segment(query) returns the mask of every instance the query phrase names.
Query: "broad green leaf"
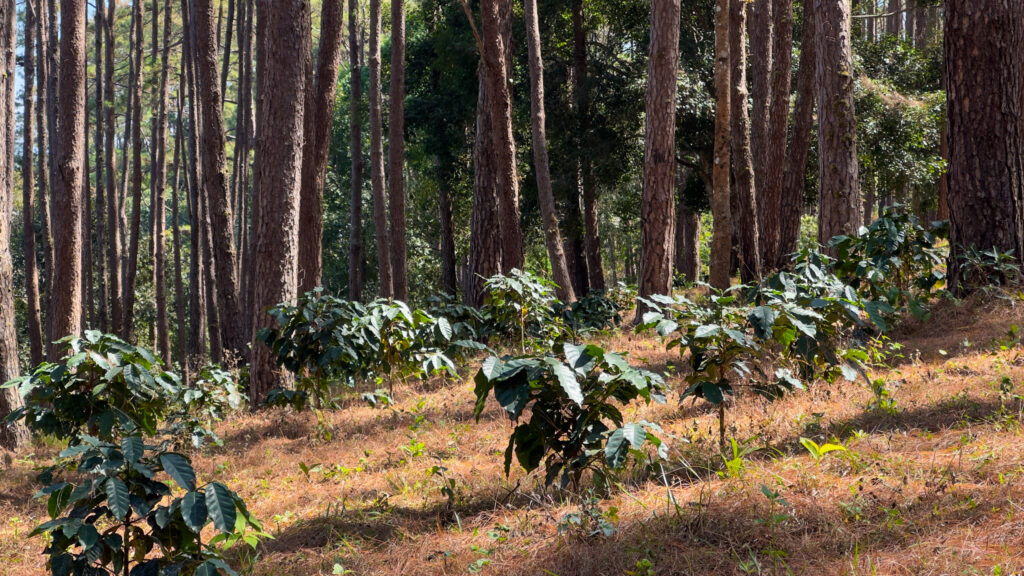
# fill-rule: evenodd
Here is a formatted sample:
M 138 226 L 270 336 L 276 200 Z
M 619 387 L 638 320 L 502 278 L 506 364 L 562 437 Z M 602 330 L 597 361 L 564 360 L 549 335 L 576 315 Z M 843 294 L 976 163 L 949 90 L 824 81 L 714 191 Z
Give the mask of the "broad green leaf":
M 168 474 L 181 488 L 192 491 L 196 489 L 196 476 L 193 468 L 188 459 L 180 454 L 172 453 L 163 453 L 159 458 L 161 465 Z
M 129 492 L 127 487 L 119 478 L 109 478 L 105 485 L 105 489 L 108 500 L 108 506 L 116 518 L 122 520 L 130 513 Z
M 208 517 L 208 511 L 204 494 L 192 491 L 186 494 L 182 499 L 180 508 L 182 516 L 186 525 L 192 530 L 197 533 L 201 532 L 207 521 Z
M 225 486 L 217 482 L 212 482 L 206 486 L 205 491 L 207 509 L 210 517 L 213 521 L 215 527 L 222 532 L 227 533 L 232 531 L 235 525 L 236 513 L 236 507 L 235 502 L 229 489 Z
M 560 385 L 570 399 L 582 407 L 584 401 L 584 397 L 579 383 L 574 372 L 559 361 L 551 358 L 546 360 L 552 371 L 558 380 Z
M 121 445 L 123 453 L 126 461 L 130 464 L 137 462 L 144 455 L 144 444 L 142 438 L 139 436 L 134 435 L 123 438 Z
M 758 338 L 766 340 L 772 336 L 773 331 L 773 327 L 778 317 L 778 313 L 770 306 L 761 306 L 753 309 L 747 319 L 753 327 Z

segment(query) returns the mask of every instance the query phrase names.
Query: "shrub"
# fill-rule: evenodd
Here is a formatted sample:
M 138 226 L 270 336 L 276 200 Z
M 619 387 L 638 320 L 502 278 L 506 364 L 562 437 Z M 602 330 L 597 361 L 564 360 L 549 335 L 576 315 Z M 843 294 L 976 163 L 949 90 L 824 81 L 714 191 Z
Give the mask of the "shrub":
M 508 276 L 499 274 L 487 279 L 484 285 L 487 296 L 485 300 L 485 309 L 493 320 L 496 332 L 505 338 L 518 340 L 522 354 L 526 352 L 528 338 L 541 349 L 548 349 L 555 343 L 564 339 L 565 331 L 561 321 L 555 314 L 554 308 L 558 302 L 554 294 L 554 284 L 531 273 L 513 269 Z
M 32 374 L 3 385 L 18 388 L 26 405 L 9 416 L 10 420 L 23 419 L 32 430 L 68 441 L 68 446 L 38 478 L 46 487 L 37 495 L 46 498 L 50 520 L 37 527 L 31 535 L 47 534 L 48 569 L 56 576 L 87 574 L 236 574 L 223 560 L 222 549 L 242 540 L 253 547 L 264 534 L 239 497 L 221 483 L 199 484 L 188 457 L 168 450 L 171 440 L 154 441 L 163 420 L 176 410 L 209 411 L 215 402 L 199 402 L 197 397 L 176 407 L 175 399 L 185 402 L 178 375 L 162 370 L 159 361 L 145 348 L 132 346 L 114 336 L 88 330 L 83 338 L 62 339 L 69 351 L 60 362 L 42 364 Z M 225 374 L 205 371 L 209 389 L 224 385 Z M 207 542 L 201 541 L 202 528 L 212 522 L 220 534 Z M 173 480 L 186 493 L 176 498 L 161 473 Z
M 945 279 L 944 269 L 945 251 L 938 247 L 939 241 L 948 237 L 948 223 L 934 223 L 926 228 L 917 217 L 898 206 L 887 207 L 881 217 L 866 227 L 862 227 L 856 236 L 837 236 L 828 243 L 836 252 L 836 259 L 830 263 L 837 277 L 857 290 L 867 299 L 887 302 L 895 313 L 906 309 L 920 319 L 927 315 L 926 306 L 934 290 L 943 284 Z
M 621 467 L 632 451 L 640 450 L 648 441 L 664 456 L 666 447 L 656 435 L 657 426 L 648 422 L 625 423 L 619 406 L 639 399 L 664 403 L 663 380 L 656 374 L 630 366 L 624 357 L 593 345 L 581 346 L 562 344 L 555 347 L 558 353 L 487 359 L 475 378 L 476 409 L 474 414 L 479 418 L 491 393 L 516 425 L 505 452 L 505 472 L 509 473 L 513 455 L 525 471 L 533 471 L 543 464 L 546 470 L 545 481 L 549 486 L 560 474 L 562 488 L 570 485 L 577 489 L 582 475 L 588 469 L 604 474 L 607 470 Z M 523 419 L 528 408 L 529 418 Z
M 168 418 L 169 432 L 173 437 L 189 436 L 193 448 L 199 448 L 208 441 L 218 445 L 222 443 L 213 428 L 214 423 L 221 421 L 231 412 L 238 410 L 247 402 L 248 397 L 240 388 L 234 374 L 215 365 L 209 365 L 201 368 L 190 387 L 179 387 Z

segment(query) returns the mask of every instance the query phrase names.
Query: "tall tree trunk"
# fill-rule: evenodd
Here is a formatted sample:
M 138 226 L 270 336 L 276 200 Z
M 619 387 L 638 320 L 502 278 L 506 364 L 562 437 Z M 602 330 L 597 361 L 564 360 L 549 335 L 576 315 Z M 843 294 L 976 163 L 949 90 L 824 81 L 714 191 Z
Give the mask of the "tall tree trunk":
M 854 99 L 854 72 L 852 54 L 849 0 L 827 0 L 818 2 L 815 21 L 818 46 L 816 70 L 818 93 L 819 180 L 820 186 L 818 241 L 824 245 L 835 235 L 856 233 L 862 221 L 859 186 Z
M 221 72 L 221 95 L 227 95 L 227 81 L 229 74 L 231 63 L 231 48 L 233 28 L 235 19 L 236 0 L 228 0 L 228 7 L 225 34 L 223 64 Z
M 961 259 L 964 250 L 971 248 L 1010 251 L 1019 263 L 1024 252 L 1024 58 L 1024 4 L 1007 0 L 983 3 L 966 0 L 948 0 L 945 10 L 945 81 L 947 89 L 949 160 L 948 199 L 951 226 L 949 270 L 951 287 L 956 290 L 969 289 L 970 279 L 962 277 Z
M 302 169 L 299 227 L 299 295 L 311 291 L 322 283 L 323 198 L 336 91 L 338 70 L 341 60 L 341 50 L 344 31 L 344 0 L 327 0 L 323 5 L 319 54 L 315 79 L 306 100 L 312 100 L 312 108 L 306 110 L 306 128 L 312 131 L 305 134 Z
M 170 365 L 171 355 L 167 309 L 165 247 L 164 234 L 166 222 L 165 211 L 166 159 L 168 120 L 170 38 L 172 19 L 170 0 L 164 0 L 163 46 L 160 65 L 160 96 L 157 119 L 156 138 L 156 163 L 153 189 L 156 203 L 152 208 L 155 224 L 153 233 L 154 241 L 154 256 L 156 307 L 156 322 L 157 348 L 165 364 Z M 154 19 L 158 15 L 154 12 Z
M 13 288 L 13 265 L 10 247 L 10 238 L 14 188 L 15 105 L 16 25 L 16 0 L 1 0 L 0 5 L 0 57 L 3 75 L 0 81 L 0 93 L 4 101 L 2 118 L 0 122 L 0 158 L 3 164 L 0 170 L 0 380 L 6 382 L 18 376 L 19 372 Z M 27 429 L 21 423 L 10 426 L 2 422 L 5 417 L 22 406 L 22 399 L 15 388 L 0 389 L 0 448 L 16 449 L 29 441 Z M 31 116 L 26 114 L 26 124 L 31 124 Z
M 56 166 L 52 203 L 54 228 L 61 231 L 54 239 L 54 269 L 50 313 L 52 332 L 60 337 L 80 334 L 82 321 L 82 304 L 81 283 L 82 267 L 80 246 L 82 225 L 82 180 L 84 157 L 85 99 L 85 41 L 86 19 L 85 0 L 61 0 L 61 54 L 59 92 L 60 105 L 57 120 L 57 154 L 54 161 Z M 58 345 L 50 343 L 49 357 L 55 358 L 60 349 Z
M 124 307 L 124 324 L 121 334 L 127 339 L 132 339 L 134 331 L 134 322 L 140 236 L 141 232 L 142 176 L 142 139 L 141 135 L 142 105 L 142 77 L 145 72 L 145 66 L 143 61 L 144 43 L 144 27 L 143 0 L 134 0 L 132 12 L 132 38 L 130 42 L 131 62 L 130 87 L 132 94 L 132 108 L 130 132 L 132 155 L 131 189 L 132 201 L 128 258 L 123 297 Z
M 389 172 L 388 176 L 390 211 L 391 257 L 393 290 L 395 298 L 403 301 L 408 299 L 408 275 L 404 167 L 405 163 L 404 128 L 405 68 L 405 15 L 404 0 L 391 0 L 391 61 L 389 127 Z
M 563 222 L 565 233 L 564 245 L 567 264 L 572 282 L 574 293 L 580 296 L 586 295 L 590 290 L 585 248 L 585 229 L 581 204 L 581 195 L 578 188 L 573 187 L 566 202 L 565 216 Z
M 83 121 L 84 144 L 83 148 L 84 166 L 82 175 L 83 197 L 84 206 L 81 243 L 83 267 L 82 279 L 82 287 L 84 302 L 82 323 L 84 328 L 95 328 L 95 305 L 93 285 L 92 260 L 92 220 L 93 216 L 90 174 L 88 111 Z
M 210 213 L 211 209 L 208 195 L 200 193 L 199 200 L 202 219 L 201 225 L 203 229 L 202 240 L 202 249 L 205 295 L 207 324 L 210 349 L 210 360 L 215 364 L 223 363 L 225 347 L 222 328 L 223 322 L 223 313 L 217 304 L 219 300 L 219 286 L 215 277 L 216 259 L 212 242 L 213 231 Z
M 716 111 L 713 177 L 712 209 L 714 221 L 710 266 L 710 284 L 715 288 L 724 290 L 730 286 L 730 266 L 732 229 L 730 199 L 730 148 L 729 144 L 730 128 L 731 87 L 730 54 L 730 0 L 716 0 L 715 29 L 716 60 L 715 67 Z
M 564 252 L 552 189 L 547 146 L 545 109 L 544 104 L 544 88 L 543 65 L 537 8 L 537 0 L 524 0 L 526 28 L 527 33 L 531 90 L 531 120 L 533 153 L 540 208 L 542 216 L 545 241 L 558 297 L 565 302 L 574 301 L 575 297 Z
M 258 173 L 260 192 L 253 266 L 255 293 L 253 315 L 255 332 L 272 325 L 273 321 L 265 311 L 280 302 L 293 302 L 296 297 L 296 287 L 298 243 L 299 189 L 301 183 L 303 108 L 307 86 L 303 67 L 288 58 L 267 58 L 259 80 L 261 96 L 266 98 L 261 106 Z M 270 55 L 300 55 L 303 44 L 309 42 L 309 3 L 305 0 L 259 0 L 259 16 L 266 27 L 266 45 L 261 48 Z M 288 385 L 288 377 L 278 368 L 270 350 L 254 338 L 250 382 L 250 397 L 255 408 L 272 388 Z
M 681 275 L 687 282 L 696 282 L 700 280 L 700 260 L 699 256 L 700 234 L 700 215 L 687 206 L 681 193 L 677 195 L 676 206 L 676 224 L 674 266 L 676 274 Z M 685 187 L 686 183 L 685 178 L 679 178 L 679 187 Z
M 351 170 L 350 195 L 349 281 L 349 299 L 355 301 L 362 300 L 363 283 L 362 268 L 364 253 L 362 214 L 362 189 L 363 169 L 361 101 L 362 97 L 360 55 L 360 44 L 357 32 L 358 10 L 358 0 L 348 0 L 349 65 L 350 77 L 350 152 L 352 164 Z
M 104 94 L 103 46 L 105 34 L 105 8 L 99 1 L 95 13 L 95 32 L 94 36 L 95 50 L 95 76 L 96 90 L 94 98 L 96 119 L 94 139 L 96 143 L 94 161 L 96 168 L 95 188 L 96 192 L 95 229 L 95 253 L 94 258 L 97 264 L 98 312 L 98 327 L 103 332 L 109 332 L 109 299 L 107 271 L 107 245 L 105 229 L 106 213 L 105 170 L 105 158 L 104 151 L 107 145 L 104 138 L 103 94 Z
M 202 360 L 207 348 L 207 331 L 205 274 L 203 253 L 204 219 L 200 197 L 201 180 L 198 156 L 198 127 L 196 107 L 194 69 L 192 62 L 191 30 L 188 0 L 182 0 L 181 6 L 186 32 L 183 39 L 182 71 L 180 75 L 179 86 L 184 87 L 187 92 L 187 118 L 188 122 L 187 139 L 187 163 L 188 168 L 185 172 L 188 192 L 188 200 L 190 231 L 190 298 L 189 313 L 191 319 L 189 337 L 189 355 L 195 360 Z M 179 109 L 179 118 L 183 114 L 183 110 Z M 183 104 L 179 98 L 179 107 Z
M 503 31 L 510 23 L 506 19 L 511 12 L 508 0 L 483 0 L 481 4 L 483 37 L 483 51 L 482 58 L 490 101 L 491 135 L 493 141 L 494 169 L 498 214 L 502 222 L 501 233 L 501 267 L 503 274 L 515 269 L 523 269 L 525 264 L 518 201 L 519 194 L 512 124 L 511 95 L 509 84 L 509 69 L 506 53 L 509 40 Z
M 772 95 L 771 90 L 771 79 L 773 67 L 773 0 L 752 0 L 748 26 L 750 42 L 752 114 L 751 121 L 751 140 L 754 163 L 755 187 L 758 192 L 757 198 L 759 222 L 763 223 L 769 221 L 771 217 L 768 213 L 775 210 L 776 206 L 769 203 L 769 198 L 762 193 L 763 183 L 767 181 L 768 161 L 769 131 Z
M 671 291 L 674 241 L 674 201 L 676 160 L 675 155 L 675 126 L 678 69 L 679 63 L 680 0 L 653 0 L 651 17 L 651 34 L 645 114 L 645 146 L 641 211 L 641 258 L 639 288 L 639 297 L 646 297 L 657 294 L 667 294 Z M 724 48 L 726 71 L 728 66 L 728 36 Z M 728 21 L 727 5 L 723 16 Z
M 38 0 L 36 28 L 37 37 L 36 48 L 36 58 L 37 70 L 36 85 L 38 100 L 36 110 L 36 122 L 38 138 L 38 161 L 37 165 L 42 253 L 42 276 L 41 307 L 46 310 L 42 329 L 47 346 L 51 339 L 51 334 L 49 314 L 54 256 L 52 238 L 52 223 L 50 203 L 51 191 L 51 137 L 48 119 L 49 99 L 49 82 L 48 14 L 47 3 L 43 0 Z
M 804 2 L 801 47 L 792 133 L 789 143 L 779 215 L 779 242 L 776 265 L 781 268 L 789 264 L 791 253 L 796 251 L 804 202 L 805 179 L 814 118 L 816 95 L 815 91 L 817 48 L 814 2 Z
M 479 307 L 484 303 L 485 295 L 483 288 L 484 280 L 502 271 L 502 221 L 499 215 L 493 149 L 493 122 L 490 112 L 492 96 L 487 78 L 487 71 L 482 62 L 478 66 L 478 93 L 475 140 L 474 145 L 474 197 L 471 221 L 469 268 L 465 278 L 464 297 L 468 304 Z
M 452 201 L 449 186 L 441 186 L 438 191 L 439 197 L 439 213 L 441 233 L 440 239 L 442 260 L 441 275 L 441 286 L 444 293 L 455 297 L 458 293 L 458 286 L 456 266 L 454 227 Z
M 116 183 L 115 131 L 116 127 L 116 117 L 114 109 L 115 91 L 114 75 L 115 61 L 115 32 L 117 0 L 107 0 L 107 6 L 104 30 L 104 79 L 103 83 L 104 95 L 104 140 L 106 144 L 104 151 L 104 164 L 107 217 L 106 221 L 107 243 L 107 277 L 109 282 L 110 330 L 115 333 L 121 333 L 123 323 L 122 288 L 122 237 L 118 220 L 121 209 Z
M 754 172 L 751 146 L 750 123 L 747 104 L 748 96 L 746 74 L 747 61 L 745 35 L 747 1 L 735 1 L 730 4 L 730 18 L 729 41 L 731 68 L 730 74 L 731 140 L 732 167 L 735 184 L 735 207 L 738 217 L 739 255 L 741 280 L 745 283 L 760 280 L 762 270 L 761 245 L 769 240 L 760 234 L 756 195 L 763 192 L 754 188 Z
M 601 259 L 597 193 L 592 161 L 587 151 L 590 141 L 590 99 L 587 75 L 587 33 L 585 22 L 583 0 L 573 0 L 573 90 L 578 121 L 577 147 L 577 169 L 578 187 L 583 207 L 584 243 L 589 289 L 603 290 L 605 286 L 603 267 Z
M 377 248 L 378 270 L 381 297 L 389 298 L 394 295 L 391 257 L 390 236 L 388 229 L 388 210 L 384 179 L 384 153 L 383 148 L 381 86 L 381 23 L 380 0 L 370 0 L 369 66 L 370 70 L 369 86 L 371 141 L 371 176 L 375 233 Z
M 902 4 L 901 0 L 888 0 L 886 24 L 886 35 L 900 35 L 902 24 Z
M 762 267 L 766 272 L 774 268 L 779 259 L 779 244 L 780 212 L 777 207 L 781 206 L 784 182 L 784 172 L 787 155 L 787 133 L 789 124 L 792 65 L 792 41 L 793 31 L 792 0 L 773 0 L 773 14 L 774 28 L 772 46 L 771 98 L 767 146 L 767 162 L 764 180 L 758 180 L 758 193 L 764 196 L 764 203 L 768 208 L 764 213 L 764 219 L 760 221 Z
M 247 335 L 243 333 L 239 291 L 235 263 L 234 221 L 226 183 L 225 127 L 221 105 L 222 99 L 217 72 L 217 50 L 212 0 L 193 0 L 196 10 L 193 16 L 196 42 L 194 51 L 197 79 L 196 87 L 200 102 L 199 106 L 202 123 L 200 134 L 202 139 L 201 154 L 203 182 L 209 204 L 217 298 L 217 307 L 220 313 L 221 334 L 225 348 L 242 357 L 246 356 Z
M 181 252 L 180 205 L 179 197 L 182 154 L 181 155 L 182 139 L 182 123 L 179 115 L 175 128 L 174 161 L 174 175 L 172 179 L 172 228 L 174 271 L 175 301 L 176 328 L 175 351 L 174 358 L 183 374 L 183 380 L 187 386 L 189 378 L 187 356 L 187 342 L 188 336 L 185 312 L 185 296 L 183 284 L 183 272 Z M 180 86 L 177 98 L 180 102 L 181 95 Z M 182 109 L 179 102 L 178 110 Z
M 25 287 L 31 364 L 35 366 L 43 362 L 43 336 L 35 235 L 34 201 L 35 193 L 34 164 L 34 136 L 33 123 L 35 100 L 35 77 L 34 42 L 36 21 L 35 6 L 40 0 L 26 0 L 25 5 L 24 76 L 23 111 L 22 184 L 23 247 L 25 262 Z M 7 26 L 6 19 L 0 26 Z M 5 12 L 4 19 L 9 16 Z

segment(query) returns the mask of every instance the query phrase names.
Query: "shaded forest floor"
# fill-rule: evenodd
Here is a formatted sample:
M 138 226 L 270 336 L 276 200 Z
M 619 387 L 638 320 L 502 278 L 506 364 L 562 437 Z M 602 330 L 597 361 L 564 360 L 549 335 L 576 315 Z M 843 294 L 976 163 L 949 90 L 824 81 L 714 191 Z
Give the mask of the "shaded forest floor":
M 201 478 L 221 480 L 240 493 L 274 538 L 238 561 L 253 575 L 355 574 L 359 575 L 496 574 L 508 575 L 741 574 L 1010 574 L 1024 572 L 1024 403 L 999 392 L 1005 378 L 1024 394 L 1024 350 L 1006 336 L 1012 325 L 1024 325 L 1024 303 L 997 300 L 938 305 L 930 322 L 905 325 L 892 339 L 902 344 L 902 360 L 872 376 L 889 380 L 896 412 L 868 408 L 875 396 L 864 382 L 821 384 L 771 405 L 747 395 L 730 407 L 728 433 L 752 450 L 730 475 L 718 453 L 715 414 L 689 402 L 627 409 L 626 418 L 657 421 L 675 438 L 665 474 L 624 473 L 611 488 L 610 498 L 591 501 L 543 490 L 543 479 L 514 469 L 507 480 L 501 467 L 510 426 L 493 401 L 478 425 L 473 420 L 472 367 L 458 380 L 397 385 L 394 407 L 374 410 L 358 402 L 325 417 L 333 432 L 326 439 L 314 415 L 276 412 L 236 416 L 218 427 L 226 447 L 204 450 L 195 460 Z M 33 500 L 35 467 L 45 464 L 56 448 L 38 443 L 33 452 L 19 454 L 0 471 L 0 574 L 42 575 L 42 538 L 23 538 L 46 515 L 44 503 Z M 630 352 L 631 362 L 669 373 L 676 358 L 656 339 L 625 334 L 603 337 L 608 348 Z M 842 443 L 848 451 L 829 453 L 817 465 L 798 440 L 802 437 Z M 454 486 L 451 505 L 441 486 Z M 604 524 L 611 535 L 590 535 Z

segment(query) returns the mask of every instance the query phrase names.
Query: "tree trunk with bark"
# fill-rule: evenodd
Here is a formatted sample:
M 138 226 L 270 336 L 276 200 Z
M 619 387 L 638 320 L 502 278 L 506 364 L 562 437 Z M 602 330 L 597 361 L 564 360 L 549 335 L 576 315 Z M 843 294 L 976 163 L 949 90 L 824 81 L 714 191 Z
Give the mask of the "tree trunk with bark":
M 731 147 L 733 176 L 735 184 L 735 207 L 738 217 L 740 275 L 744 284 L 760 280 L 762 271 L 761 244 L 766 240 L 760 234 L 756 195 L 762 194 L 762 190 L 755 190 L 753 160 L 751 148 L 750 122 L 747 105 L 748 96 L 746 74 L 747 61 L 745 35 L 747 2 L 737 1 L 730 4 L 730 18 L 729 41 L 731 68 L 730 77 L 732 89 L 730 96 L 731 118 Z
M 854 72 L 852 54 L 849 0 L 824 0 L 817 3 L 815 20 L 818 43 L 816 74 L 818 94 L 819 177 L 820 187 L 818 240 L 823 246 L 835 235 L 856 233 L 862 221 L 859 184 L 854 103 Z
M 514 269 L 523 269 L 525 264 L 518 201 L 519 193 L 512 123 L 511 94 L 509 84 L 509 64 L 507 57 L 509 39 L 506 35 L 505 29 L 510 26 L 510 0 L 483 0 L 481 4 L 483 37 L 483 48 L 482 59 L 490 102 L 491 137 L 493 141 L 494 169 L 498 214 L 501 220 L 501 269 L 504 274 Z
M 117 0 L 108 0 L 104 30 L 104 131 L 104 140 L 107 144 L 104 150 L 105 186 L 107 214 L 106 226 L 107 236 L 107 268 L 109 284 L 110 330 L 115 333 L 121 333 L 123 322 L 123 313 L 122 298 L 123 294 L 122 253 L 122 237 L 118 220 L 121 212 L 121 206 L 116 184 L 116 167 L 115 144 L 116 115 L 114 110 L 115 94 L 114 72 L 115 66 L 115 32 Z
M 225 127 L 217 66 L 218 52 L 215 35 L 212 0 L 194 0 L 196 9 L 193 19 L 196 42 L 194 53 L 202 128 L 200 133 L 202 140 L 201 154 L 203 182 L 210 209 L 209 217 L 212 229 L 211 243 L 213 248 L 216 280 L 217 304 L 220 314 L 222 340 L 225 348 L 245 358 L 248 336 L 244 333 L 235 263 L 234 221 L 226 183 Z
M 948 0 L 945 10 L 945 82 L 947 90 L 949 159 L 948 200 L 951 225 L 949 271 L 951 288 L 962 291 L 972 288 L 962 272 L 961 257 L 966 249 L 1010 251 L 1019 263 L 1024 252 L 1024 58 L 1024 4 L 1013 0 L 980 3 L 967 0 Z
M 259 331 L 275 323 L 265 311 L 280 302 L 294 302 L 296 296 L 299 200 L 302 171 L 302 143 L 304 106 L 307 79 L 301 64 L 279 55 L 300 55 L 303 45 L 309 43 L 309 3 L 305 0 L 259 0 L 258 16 L 266 27 L 265 46 L 261 47 L 267 55 L 278 55 L 267 58 L 259 79 L 262 103 L 260 112 L 258 145 L 260 161 L 258 165 L 259 192 L 253 259 L 254 296 L 253 349 L 251 369 L 250 398 L 254 407 L 258 407 L 271 389 L 289 384 L 289 378 L 278 366 L 271 351 L 254 337 Z
M 60 105 L 57 115 L 57 152 L 54 162 L 57 167 L 53 184 L 52 211 L 54 229 L 62 231 L 54 239 L 54 265 L 50 315 L 52 332 L 60 337 L 80 334 L 82 320 L 81 263 L 82 198 L 86 91 L 85 50 L 86 13 L 85 0 L 61 0 L 60 71 L 59 94 Z M 60 350 L 58 345 L 51 343 L 49 357 L 54 358 Z
M 371 136 L 371 179 L 379 280 L 381 297 L 389 298 L 394 295 L 391 257 L 390 236 L 388 225 L 388 209 L 384 178 L 384 160 L 382 118 L 381 75 L 381 25 L 380 0 L 370 0 L 369 77 L 370 120 Z
M 787 135 L 789 123 L 792 64 L 792 39 L 793 33 L 792 0 L 773 0 L 773 14 L 774 28 L 772 44 L 771 102 L 769 112 L 769 123 L 767 139 L 767 162 L 764 180 L 758 180 L 758 193 L 764 195 L 764 203 L 768 208 L 764 213 L 764 219 L 760 221 L 762 269 L 767 272 L 773 269 L 778 261 L 780 217 L 778 208 L 781 204 L 784 181 L 784 171 L 787 155 Z
M 688 207 L 680 197 L 676 203 L 675 268 L 675 272 L 689 282 L 696 282 L 700 280 L 700 260 L 699 255 L 700 237 L 700 215 Z
M 145 72 L 145 66 L 143 61 L 144 21 L 143 6 L 144 0 L 133 0 L 130 49 L 131 57 L 130 89 L 132 93 L 130 136 L 132 155 L 131 189 L 132 203 L 128 257 L 123 296 L 124 308 L 124 324 L 122 328 L 122 336 L 128 340 L 133 339 L 134 328 L 135 300 L 141 227 L 142 181 L 142 139 L 141 135 L 142 113 L 142 77 Z
M 775 210 L 776 206 L 769 203 L 768 198 L 761 193 L 763 183 L 767 180 L 769 145 L 769 133 L 771 106 L 771 81 L 773 66 L 773 0 L 750 0 L 751 9 L 748 24 L 750 43 L 750 64 L 752 107 L 751 114 L 751 144 L 754 162 L 755 186 L 759 193 L 757 197 L 759 222 L 766 222 L 772 217 L 767 213 Z
M 156 309 L 156 343 L 159 353 L 165 364 L 171 365 L 171 354 L 167 308 L 166 279 L 166 261 L 164 235 L 166 223 L 165 206 L 167 130 L 168 130 L 169 66 L 172 15 L 170 8 L 170 0 L 164 0 L 163 47 L 160 58 L 160 97 L 157 117 L 156 138 L 156 159 L 154 173 L 153 193 L 155 200 L 153 211 L 154 266 Z M 154 10 L 154 18 L 158 17 Z
M 35 149 L 33 124 L 35 101 L 35 80 L 34 41 L 36 21 L 35 6 L 39 0 L 26 0 L 25 7 L 24 74 L 23 117 L 22 180 L 23 249 L 25 261 L 25 287 L 31 364 L 35 366 L 43 362 L 43 334 L 38 271 L 35 240 L 35 225 L 34 208 L 35 202 L 34 153 Z
M 715 68 L 716 112 L 713 175 L 712 209 L 714 221 L 710 266 L 710 284 L 717 289 L 724 290 L 730 286 L 730 270 L 732 230 L 730 198 L 730 147 L 729 143 L 731 102 L 730 45 L 729 39 L 730 33 L 730 0 L 716 0 L 715 23 L 715 35 L 716 57 Z
M 556 293 L 563 302 L 571 302 L 576 299 L 569 273 L 559 228 L 558 217 L 553 196 L 547 147 L 543 67 L 537 7 L 537 0 L 524 0 L 531 86 L 531 122 L 534 163 L 546 247 L 551 264 L 553 279 L 557 286 Z
M 309 120 L 304 125 L 313 132 L 305 134 L 302 169 L 299 230 L 299 295 L 311 291 L 322 283 L 323 198 L 336 91 L 338 70 L 341 60 L 341 52 L 344 29 L 344 0 L 327 0 L 323 5 L 318 60 L 315 79 L 307 99 L 312 101 L 313 108 L 305 111 Z
M 359 7 L 358 0 L 348 0 L 348 14 L 350 89 L 350 153 L 352 163 L 350 189 L 350 232 L 349 255 L 349 300 L 361 301 L 364 281 L 362 266 L 364 255 L 364 248 L 362 214 L 363 209 L 362 194 L 363 167 L 361 102 L 362 96 L 360 56 L 360 45 L 357 29 Z
M 577 167 L 578 187 L 583 207 L 584 243 L 589 290 L 605 290 L 605 284 L 602 260 L 598 211 L 598 198 L 592 160 L 587 152 L 590 141 L 590 98 L 587 71 L 587 33 L 585 22 L 583 0 L 573 0 L 573 90 L 578 121 L 577 148 Z
M 0 191 L 0 381 L 6 382 L 19 376 L 18 350 L 15 319 L 13 265 L 10 247 L 11 226 L 14 190 L 15 105 L 16 29 L 16 0 L 1 0 L 0 5 L 0 67 L 3 73 L 0 82 L 0 96 L 3 100 L 3 111 L 0 117 Z M 14 450 L 27 443 L 29 439 L 27 428 L 20 423 L 8 426 L 2 420 L 24 404 L 16 388 L 0 389 L 0 447 Z M 31 116 L 26 114 L 26 124 L 31 124 Z
M 388 163 L 389 167 L 388 181 L 389 189 L 392 279 L 394 298 L 404 301 L 408 299 L 408 275 L 404 168 L 405 164 L 404 122 L 405 74 L 405 13 L 404 0 L 391 0 L 391 60 Z
M 502 237 L 501 230 L 503 223 L 499 215 L 493 149 L 494 140 L 491 134 L 493 126 L 490 110 L 492 97 L 487 79 L 487 72 L 481 61 L 478 70 L 479 80 L 475 139 L 474 144 L 474 198 L 471 222 L 469 269 L 465 279 L 464 296 L 469 305 L 482 306 L 485 298 L 483 287 L 484 280 L 502 271 Z
M 796 251 L 804 203 L 805 178 L 813 126 L 816 97 L 815 84 L 816 74 L 817 46 L 814 2 L 804 2 L 803 13 L 803 25 L 795 107 L 793 115 L 793 127 L 788 149 L 779 214 L 779 240 L 776 265 L 781 269 L 789 264 L 791 254 Z
M 679 63 L 680 0 L 654 0 L 652 7 L 650 53 L 648 68 L 648 82 L 645 107 L 645 146 L 641 211 L 641 259 L 639 285 L 639 296 L 644 298 L 657 294 L 667 294 L 671 291 L 674 241 L 674 200 L 676 160 L 675 155 L 675 125 L 678 69 Z M 728 67 L 728 48 L 726 43 L 724 66 Z M 723 16 L 728 19 L 728 8 Z

